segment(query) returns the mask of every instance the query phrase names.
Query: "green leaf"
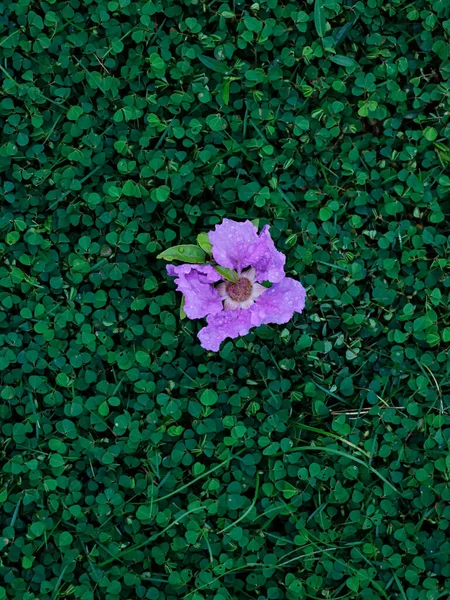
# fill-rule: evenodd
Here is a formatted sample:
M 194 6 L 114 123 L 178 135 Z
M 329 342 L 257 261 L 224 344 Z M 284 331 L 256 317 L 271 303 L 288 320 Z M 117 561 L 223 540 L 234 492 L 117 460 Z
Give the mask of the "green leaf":
M 68 120 L 77 121 L 84 113 L 83 109 L 79 106 L 74 106 L 69 109 L 67 115 Z
M 59 537 L 58 544 L 60 547 L 63 546 L 70 546 L 70 545 L 73 541 L 73 537 L 70 532 L 63 531 L 60 535 Z
M 212 245 L 209 240 L 209 234 L 205 232 L 202 232 L 198 234 L 197 239 L 197 243 L 206 253 L 211 254 L 212 249 Z
M 341 55 L 334 55 L 330 57 L 331 61 L 336 64 L 344 67 L 348 67 L 357 66 L 357 62 L 353 59 L 347 56 Z
M 238 187 L 238 196 L 241 201 L 245 202 L 249 200 L 260 190 L 260 186 L 258 182 L 250 182 Z
M 158 283 L 155 277 L 153 276 L 149 276 L 151 277 L 146 278 L 144 282 L 144 287 L 142 288 L 146 291 L 150 291 L 151 292 L 156 291 L 158 287 Z
M 127 154 L 128 150 L 128 142 L 125 140 L 117 140 L 114 144 L 114 149 L 115 147 L 116 151 L 123 155 Z
M 39 521 L 32 523 L 30 526 L 30 533 L 33 537 L 37 537 L 41 536 L 44 532 L 46 528 L 44 523 L 40 521 Z
M 157 70 L 162 70 L 165 68 L 165 64 L 161 57 L 156 53 L 152 53 L 149 58 L 150 64 L 152 69 Z
M 217 392 L 214 392 L 216 391 L 209 389 L 205 389 L 207 390 L 204 390 L 200 397 L 200 401 L 203 405 L 207 406 L 211 406 L 217 403 L 218 397 Z
M 6 235 L 6 239 L 5 240 L 8 245 L 13 245 L 17 243 L 20 238 L 20 233 L 15 231 L 11 231 Z
M 196 245 L 187 244 L 189 245 L 180 245 L 169 248 L 157 255 L 157 258 L 171 262 L 172 261 L 180 261 L 185 263 L 202 264 L 206 263 L 206 255 L 203 249 Z
M 170 195 L 170 190 L 169 186 L 165 185 L 162 185 L 152 190 L 151 195 L 152 199 L 156 201 L 157 202 L 162 202 L 160 203 L 167 201 Z
M 438 133 L 434 127 L 426 127 L 423 132 L 423 136 L 429 141 L 434 141 L 438 137 Z
M 183 295 L 181 300 L 180 309 L 180 320 L 184 320 L 187 316 L 184 310 L 185 302 L 185 296 Z
M 234 270 L 222 267 L 219 265 L 214 265 L 214 269 L 225 279 L 229 281 L 234 282 L 238 281 L 239 277 L 237 272 Z
M 152 518 L 152 513 L 151 506 L 143 505 L 144 506 L 139 506 L 136 513 L 136 516 L 139 521 L 147 521 Z
M 226 75 L 230 72 L 230 67 L 226 64 L 213 58 L 203 55 L 199 55 L 198 58 L 207 68 L 218 73 Z
M 230 79 L 226 79 L 223 84 L 222 91 L 222 99 L 225 105 L 228 105 L 229 103 L 230 89 L 231 81 Z
M 151 358 L 148 352 L 141 351 L 137 351 L 135 356 L 136 360 L 139 364 L 144 366 L 146 367 L 150 366 L 151 362 Z
M 351 590 L 356 593 L 359 589 L 359 579 L 356 577 L 351 577 L 346 580 L 346 584 L 350 589 Z
M 319 212 L 319 216 L 318 214 L 320 220 L 325 221 L 329 220 L 332 216 L 333 214 L 332 210 L 328 207 L 322 207 Z
M 100 416 L 105 417 L 109 414 L 109 407 L 107 402 L 106 401 L 102 403 L 101 403 L 98 409 L 98 412 Z
M 349 21 L 343 25 L 340 29 L 337 30 L 335 37 L 335 46 L 334 44 L 335 49 L 339 47 L 347 37 L 360 16 L 356 16 L 353 21 Z
M 326 25 L 325 10 L 323 4 L 324 0 L 315 0 L 314 7 L 314 22 L 316 31 L 319 37 L 324 38 L 326 30 Z
M 221 131 L 226 128 L 226 122 L 225 120 L 220 114 L 216 113 L 217 114 L 212 114 L 208 115 L 206 119 L 206 123 L 208 124 L 212 131 L 217 132 Z
M 70 380 L 66 373 L 59 373 L 56 378 L 56 382 L 58 386 L 64 387 L 68 387 Z

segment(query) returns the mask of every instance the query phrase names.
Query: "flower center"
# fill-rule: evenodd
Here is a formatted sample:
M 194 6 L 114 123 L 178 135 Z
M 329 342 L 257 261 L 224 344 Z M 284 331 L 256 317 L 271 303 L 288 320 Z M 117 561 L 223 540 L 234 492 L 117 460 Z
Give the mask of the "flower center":
M 251 297 L 253 287 L 251 281 L 244 277 L 235 282 L 228 282 L 226 285 L 226 292 L 229 297 L 233 300 L 237 302 L 243 302 L 247 300 Z

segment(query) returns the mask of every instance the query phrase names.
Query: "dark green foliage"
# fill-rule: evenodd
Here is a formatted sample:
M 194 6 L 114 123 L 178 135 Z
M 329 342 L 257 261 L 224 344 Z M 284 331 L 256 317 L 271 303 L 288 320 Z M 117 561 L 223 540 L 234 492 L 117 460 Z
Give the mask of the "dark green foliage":
M 0 391 L 1 475 L 0 600 L 269 599 L 338 598 L 436 600 L 450 597 L 449 321 L 450 7 L 448 0 L 324 0 L 296 1 L 98 0 L 6 1 L 0 7 L 1 130 L 0 159 Z M 195 339 L 199 323 L 180 319 L 180 300 L 158 254 L 177 244 L 193 244 L 225 216 L 270 222 L 277 247 L 287 254 L 287 271 L 308 288 L 307 310 L 287 325 L 261 328 L 209 355 Z

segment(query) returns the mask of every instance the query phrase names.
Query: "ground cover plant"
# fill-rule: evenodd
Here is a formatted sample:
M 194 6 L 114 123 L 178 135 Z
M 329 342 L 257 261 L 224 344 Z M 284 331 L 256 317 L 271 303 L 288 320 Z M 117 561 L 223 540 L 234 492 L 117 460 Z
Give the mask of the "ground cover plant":
M 371 599 L 434 600 L 450 597 L 449 319 L 450 7 L 448 0 L 262 0 L 258 2 L 207 0 L 9 0 L 0 4 L 0 143 L 0 449 L 0 600 L 269 599 Z M 307 294 L 306 309 L 284 325 L 263 325 L 211 352 L 200 347 L 198 321 L 186 319 L 165 259 L 156 257 L 177 245 L 194 245 L 226 218 L 268 225 L 277 250 L 286 255 L 285 274 L 303 284 Z

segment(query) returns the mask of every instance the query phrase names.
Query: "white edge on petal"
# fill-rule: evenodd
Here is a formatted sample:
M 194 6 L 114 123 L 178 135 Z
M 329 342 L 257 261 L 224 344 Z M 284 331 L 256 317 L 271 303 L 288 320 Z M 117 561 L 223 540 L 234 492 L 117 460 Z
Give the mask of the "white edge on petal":
M 252 292 L 251 299 L 254 300 L 260 296 L 266 291 L 267 291 L 267 288 L 258 283 L 253 283 L 253 288 Z
M 241 307 L 240 303 L 235 301 L 228 297 L 226 297 L 224 303 L 224 309 L 227 310 L 236 310 Z
M 225 282 L 221 282 L 216 287 L 217 293 L 218 291 L 219 296 L 223 297 L 227 297 L 226 284 Z
M 246 278 L 247 279 L 251 282 L 254 283 L 256 278 L 256 270 L 254 267 L 250 267 L 250 268 L 243 272 L 242 273 L 242 277 Z
M 242 309 L 247 309 L 251 307 L 254 303 L 255 302 L 253 298 L 252 297 L 247 300 L 239 303 L 239 307 Z

